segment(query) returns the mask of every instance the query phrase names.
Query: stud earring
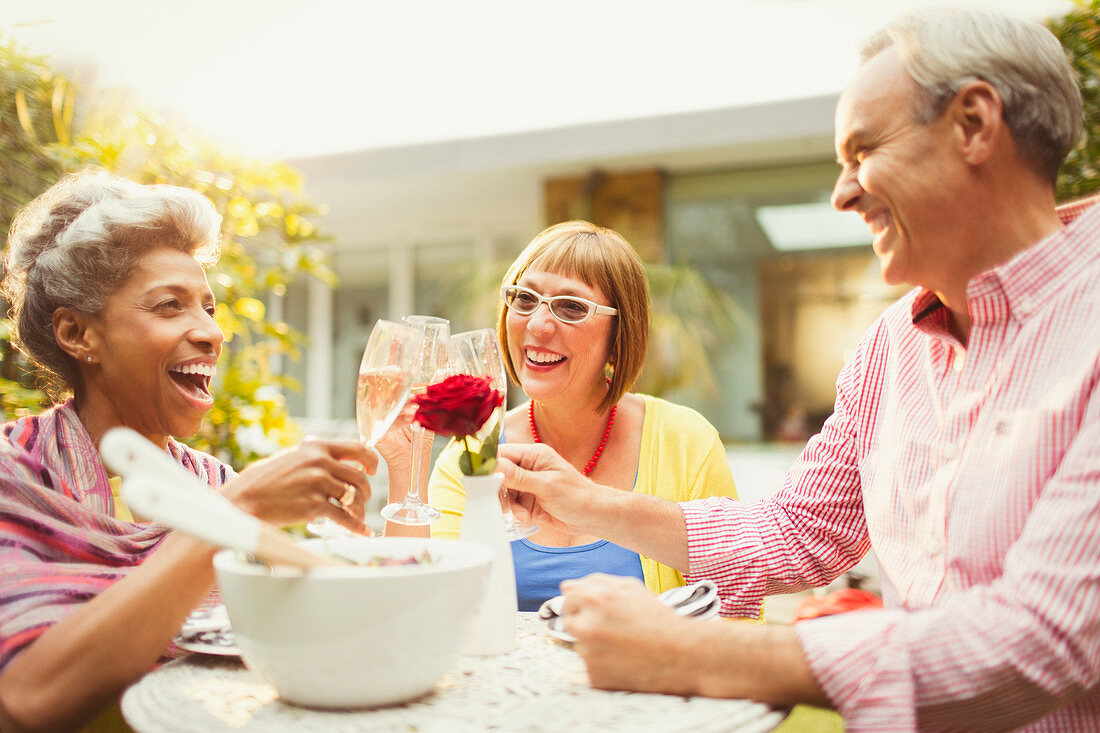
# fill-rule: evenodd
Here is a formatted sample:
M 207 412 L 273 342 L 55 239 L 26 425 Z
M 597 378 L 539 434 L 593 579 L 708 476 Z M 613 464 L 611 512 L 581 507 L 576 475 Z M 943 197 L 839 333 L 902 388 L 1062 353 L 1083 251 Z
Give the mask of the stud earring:
M 90 355 L 86 357 L 88 362 L 91 363 L 93 362 L 93 357 Z

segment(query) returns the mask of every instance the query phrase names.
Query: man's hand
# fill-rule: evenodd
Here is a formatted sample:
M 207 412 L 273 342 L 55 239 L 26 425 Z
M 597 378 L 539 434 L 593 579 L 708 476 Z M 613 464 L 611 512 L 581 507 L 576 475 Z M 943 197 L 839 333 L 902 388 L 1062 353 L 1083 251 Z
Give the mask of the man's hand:
M 546 444 L 514 444 L 504 443 L 498 448 L 498 469 L 505 475 L 504 484 L 509 489 L 516 516 L 522 521 L 529 521 L 544 527 L 552 527 L 576 535 L 588 534 L 595 527 L 600 535 L 598 513 L 593 510 L 601 498 L 612 496 L 607 492 L 622 493 L 595 483 L 585 477 Z
M 681 617 L 660 602 L 635 579 L 592 574 L 584 579 L 562 582 L 564 629 L 576 637 L 575 648 L 585 661 L 592 686 L 600 688 L 728 698 L 745 698 L 782 706 L 806 703 L 825 706 L 830 705 L 811 673 L 792 627 L 698 620 Z
M 594 535 L 615 543 L 684 572 L 688 569 L 686 526 L 679 505 L 661 498 L 608 487 L 589 480 L 545 444 L 501 444 L 498 453 L 498 467 L 503 473 L 517 519 L 577 535 Z
M 377 456 L 358 441 L 336 440 L 307 440 L 295 448 L 287 449 L 252 464 L 222 488 L 223 493 L 240 508 L 272 524 L 283 525 L 309 521 L 321 517 L 329 518 L 351 531 L 365 535 L 365 503 L 372 493 L 366 474 L 376 472 Z
M 659 602 L 637 579 L 595 574 L 582 579 L 562 582 L 564 629 L 576 637 L 575 649 L 585 661 L 592 686 L 599 688 L 690 695 L 699 693 L 691 654 L 692 640 L 704 626 L 703 622 L 684 619 Z

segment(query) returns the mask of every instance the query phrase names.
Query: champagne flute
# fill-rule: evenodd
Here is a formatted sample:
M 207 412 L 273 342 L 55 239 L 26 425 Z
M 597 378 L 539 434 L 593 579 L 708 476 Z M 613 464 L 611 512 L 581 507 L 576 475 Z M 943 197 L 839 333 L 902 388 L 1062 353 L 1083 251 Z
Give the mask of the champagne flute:
M 380 319 L 375 323 L 362 356 L 357 379 L 356 398 L 356 420 L 360 438 L 366 447 L 372 448 L 391 426 L 407 402 L 414 375 L 413 368 L 423 340 L 423 335 L 420 331 L 398 323 Z M 306 525 L 311 532 L 324 537 L 345 534 L 346 530 L 331 520 L 325 518 Z
M 388 431 L 408 400 L 414 377 L 414 366 L 423 341 L 423 334 L 415 329 L 392 321 L 379 320 L 375 325 L 361 360 L 356 389 L 356 419 L 360 438 L 368 448 L 372 448 Z
M 410 392 L 414 394 L 429 385 L 446 377 L 449 360 L 450 336 L 449 323 L 446 319 L 416 315 L 403 318 L 403 324 L 423 334 L 412 368 L 412 384 Z M 427 477 L 422 468 L 425 428 L 414 421 L 412 427 L 412 458 L 409 489 L 402 503 L 387 504 L 380 513 L 386 520 L 405 525 L 427 525 L 439 518 L 441 514 L 439 510 L 424 503 L 420 497 Z
M 492 388 L 507 395 L 507 381 L 505 369 L 496 333 L 491 329 L 486 328 L 460 333 L 451 338 L 457 372 L 490 379 Z M 513 514 L 507 489 L 502 486 L 500 496 L 506 534 L 511 541 L 531 536 L 540 530 L 538 525 L 520 523 Z M 496 430 L 498 440 L 503 438 L 503 421 L 506 409 L 503 404 L 496 409 L 475 437 L 481 443 Z

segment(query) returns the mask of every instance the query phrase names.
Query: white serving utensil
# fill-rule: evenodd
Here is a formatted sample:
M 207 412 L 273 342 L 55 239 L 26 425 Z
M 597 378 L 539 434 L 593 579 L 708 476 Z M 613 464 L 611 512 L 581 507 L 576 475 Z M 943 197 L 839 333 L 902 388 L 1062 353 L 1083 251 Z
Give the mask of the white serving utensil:
M 301 547 L 279 529 L 239 509 L 223 496 L 213 491 L 179 465 L 166 453 L 133 430 L 119 427 L 109 430 L 100 441 L 100 453 L 106 465 L 123 478 L 122 489 L 123 498 L 135 513 L 216 546 L 235 549 L 250 554 L 269 565 L 287 565 L 301 568 L 350 565 L 345 559 L 319 554 Z

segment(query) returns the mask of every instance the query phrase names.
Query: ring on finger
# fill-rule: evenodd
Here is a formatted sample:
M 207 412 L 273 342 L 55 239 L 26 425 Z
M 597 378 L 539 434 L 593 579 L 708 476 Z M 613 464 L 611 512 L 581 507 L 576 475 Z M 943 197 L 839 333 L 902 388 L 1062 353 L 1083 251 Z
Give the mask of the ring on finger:
M 357 490 L 354 486 L 347 484 L 344 492 L 339 501 L 340 506 L 345 509 L 349 508 L 355 499 L 357 494 Z

